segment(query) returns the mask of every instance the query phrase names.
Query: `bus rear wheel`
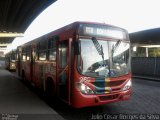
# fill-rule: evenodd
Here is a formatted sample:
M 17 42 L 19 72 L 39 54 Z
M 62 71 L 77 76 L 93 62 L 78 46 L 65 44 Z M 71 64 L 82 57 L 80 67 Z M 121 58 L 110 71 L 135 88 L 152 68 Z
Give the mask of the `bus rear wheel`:
M 26 81 L 25 73 L 23 69 L 22 74 L 22 80 L 25 81 Z
M 53 79 L 49 79 L 46 84 L 46 93 L 45 91 L 46 96 L 45 94 L 47 101 L 49 101 L 50 102 L 55 100 L 55 86 L 52 80 Z

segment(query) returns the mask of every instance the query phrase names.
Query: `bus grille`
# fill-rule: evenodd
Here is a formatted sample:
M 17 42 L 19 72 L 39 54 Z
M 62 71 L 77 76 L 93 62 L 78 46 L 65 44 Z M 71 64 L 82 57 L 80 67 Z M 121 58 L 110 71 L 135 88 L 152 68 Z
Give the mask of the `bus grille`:
M 114 87 L 122 85 L 125 81 L 126 80 L 120 80 L 116 81 L 110 81 L 109 85 L 110 83 L 110 87 Z
M 118 98 L 118 94 L 114 94 L 114 95 L 103 96 L 99 96 L 100 100 L 104 101 L 105 100 L 110 100 L 117 99 Z

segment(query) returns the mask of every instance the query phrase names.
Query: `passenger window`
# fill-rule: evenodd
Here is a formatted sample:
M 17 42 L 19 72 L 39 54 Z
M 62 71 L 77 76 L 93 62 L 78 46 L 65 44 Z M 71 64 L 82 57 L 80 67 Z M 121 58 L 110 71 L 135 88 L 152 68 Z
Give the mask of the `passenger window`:
M 39 60 L 43 60 L 42 61 L 46 60 L 46 51 L 40 51 L 39 54 Z
M 24 54 L 22 54 L 22 60 L 26 60 L 26 55 Z
M 38 49 L 38 59 L 43 61 L 46 60 L 47 53 L 46 55 L 47 47 L 47 40 L 43 40 L 41 41 L 40 41 Z
M 26 47 L 23 47 L 22 50 L 22 55 L 21 59 L 24 60 L 26 60 Z
M 29 60 L 30 60 L 30 56 L 31 46 L 30 45 L 26 47 L 26 59 Z
M 68 50 L 67 52 L 68 48 L 67 50 L 68 46 L 68 42 L 63 42 L 65 43 L 61 43 L 59 47 L 60 63 L 60 67 L 63 68 L 65 68 L 67 65 L 67 56 Z
M 55 40 L 52 38 L 48 40 L 48 52 L 49 60 L 54 61 L 56 60 L 56 40 Z
M 50 50 L 49 51 L 49 60 L 54 60 L 52 61 L 56 60 L 56 50 L 54 49 Z

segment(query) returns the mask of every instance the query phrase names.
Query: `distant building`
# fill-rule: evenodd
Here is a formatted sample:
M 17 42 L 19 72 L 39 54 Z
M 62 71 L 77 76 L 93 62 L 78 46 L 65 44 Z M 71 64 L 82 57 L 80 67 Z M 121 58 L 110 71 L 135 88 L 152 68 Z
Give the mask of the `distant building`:
M 132 60 L 132 71 L 135 76 L 151 77 L 156 78 L 156 77 L 160 77 L 160 28 L 156 28 L 154 29 L 146 30 L 138 32 L 132 33 L 130 35 L 131 44 Z
M 160 28 L 155 28 L 157 29 L 152 29 L 138 32 L 132 33 L 130 35 L 131 42 L 133 55 L 135 57 L 160 57 Z

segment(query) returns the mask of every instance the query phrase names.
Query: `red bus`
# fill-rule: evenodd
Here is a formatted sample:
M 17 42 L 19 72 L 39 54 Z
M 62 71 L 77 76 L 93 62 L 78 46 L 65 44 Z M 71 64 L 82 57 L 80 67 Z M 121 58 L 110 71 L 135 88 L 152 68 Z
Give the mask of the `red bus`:
M 105 24 L 98 23 L 84 22 L 76 22 L 42 36 L 23 45 L 18 47 L 17 52 L 18 53 L 17 70 L 18 74 L 25 80 L 29 81 L 37 87 L 42 89 L 48 94 L 54 94 L 63 101 L 72 106 L 76 108 L 80 108 L 88 106 L 93 106 L 111 103 L 130 99 L 132 91 L 131 75 L 130 60 L 130 44 L 129 37 L 127 31 L 123 29 L 118 27 Z

